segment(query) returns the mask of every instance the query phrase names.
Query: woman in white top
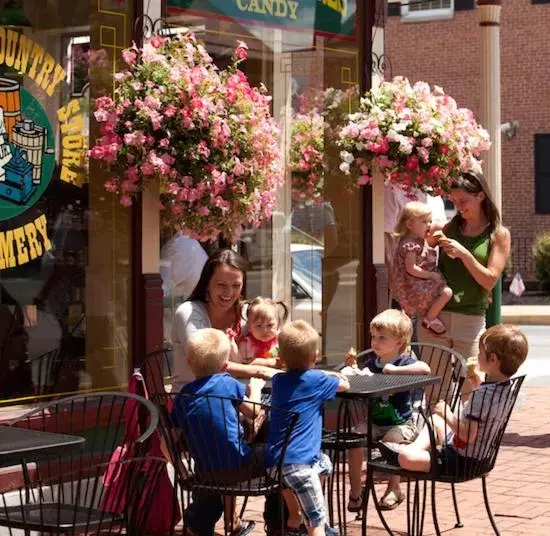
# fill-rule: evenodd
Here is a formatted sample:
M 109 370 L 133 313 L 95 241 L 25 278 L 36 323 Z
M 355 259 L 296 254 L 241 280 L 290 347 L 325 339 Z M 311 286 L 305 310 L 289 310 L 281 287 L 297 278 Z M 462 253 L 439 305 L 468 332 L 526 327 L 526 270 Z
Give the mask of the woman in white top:
M 229 334 L 233 341 L 232 361 L 228 364 L 227 371 L 234 376 L 249 377 L 271 378 L 276 371 L 272 368 L 255 365 L 246 365 L 238 362 L 238 349 L 234 341 L 240 337 L 242 325 L 240 305 L 243 290 L 246 285 L 246 262 L 241 256 L 229 249 L 222 249 L 212 254 L 204 266 L 199 280 L 189 299 L 177 308 L 172 328 L 173 360 L 173 391 L 179 391 L 183 385 L 195 379 L 187 360 L 187 342 L 190 334 L 200 329 L 207 328 L 219 329 Z

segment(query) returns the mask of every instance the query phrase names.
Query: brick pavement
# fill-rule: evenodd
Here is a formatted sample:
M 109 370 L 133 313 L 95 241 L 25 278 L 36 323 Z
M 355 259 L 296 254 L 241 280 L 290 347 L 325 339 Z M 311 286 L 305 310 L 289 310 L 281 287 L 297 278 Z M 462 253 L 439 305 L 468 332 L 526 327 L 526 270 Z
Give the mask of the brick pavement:
M 495 468 L 488 479 L 489 498 L 502 536 L 547 536 L 550 532 L 550 388 L 538 387 L 526 387 L 522 400 L 511 418 Z M 494 534 L 484 508 L 481 481 L 478 480 L 457 486 L 459 509 L 465 528 L 454 529 L 455 519 L 449 486 L 439 485 L 437 491 L 437 504 L 440 529 L 444 534 L 454 536 L 489 536 Z M 397 535 L 406 535 L 406 508 L 402 505 L 387 515 L 388 522 Z M 256 520 L 257 524 L 253 536 L 264 535 L 262 516 L 263 500 L 251 500 L 245 517 Z M 372 506 L 367 513 L 370 520 L 368 534 L 374 536 L 386 534 Z M 435 534 L 430 512 L 430 501 L 428 497 L 424 535 L 429 536 Z M 348 535 L 355 536 L 360 535 L 360 522 L 353 520 L 348 523 Z M 379 492 L 383 492 L 383 484 L 379 484 Z

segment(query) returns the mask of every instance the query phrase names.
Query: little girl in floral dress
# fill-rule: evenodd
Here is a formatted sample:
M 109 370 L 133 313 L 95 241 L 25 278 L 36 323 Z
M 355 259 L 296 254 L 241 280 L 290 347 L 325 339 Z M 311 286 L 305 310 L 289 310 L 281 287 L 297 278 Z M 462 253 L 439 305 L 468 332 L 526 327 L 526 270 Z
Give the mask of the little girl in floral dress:
M 438 317 L 441 311 L 450 300 L 453 294 L 437 267 L 437 250 L 430 246 L 427 241 L 430 232 L 432 217 L 431 210 L 426 204 L 419 202 L 408 202 L 403 209 L 395 233 L 399 241 L 395 253 L 393 269 L 393 293 L 395 298 L 409 317 L 423 317 L 423 325 L 428 329 L 439 335 L 445 333 L 446 328 Z
M 239 360 L 244 363 L 275 367 L 279 366 L 278 351 L 278 335 L 281 327 L 288 317 L 288 309 L 283 302 L 276 302 L 269 298 L 257 297 L 248 304 L 247 311 L 247 334 L 242 337 L 239 343 Z

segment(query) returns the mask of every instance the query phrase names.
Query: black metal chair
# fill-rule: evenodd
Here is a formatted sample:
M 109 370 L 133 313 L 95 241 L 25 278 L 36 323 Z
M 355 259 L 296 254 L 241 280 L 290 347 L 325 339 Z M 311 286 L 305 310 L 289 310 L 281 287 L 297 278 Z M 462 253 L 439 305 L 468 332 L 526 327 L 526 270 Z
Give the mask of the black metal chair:
M 36 395 L 50 395 L 55 393 L 59 375 L 66 358 L 66 353 L 63 345 L 28 360 L 28 363 L 33 373 L 33 379 L 34 391 Z
M 334 471 L 328 482 L 328 511 L 332 526 L 337 516 L 340 532 L 345 535 L 347 524 L 346 492 L 347 466 L 347 451 L 356 448 L 366 448 L 368 444 L 367 432 L 357 431 L 357 427 L 367 421 L 367 409 L 365 402 L 345 398 L 339 401 L 335 428 L 331 430 L 324 430 L 322 446 L 332 460 Z M 445 400 L 453 409 L 459 401 L 466 370 L 465 360 L 461 355 L 449 348 L 437 344 L 413 343 L 401 354 L 414 357 L 429 364 L 433 374 L 442 378 L 441 383 L 428 386 L 422 391 L 413 394 L 414 414 L 418 427 L 424 422 L 420 417 L 420 408 L 429 406 L 439 400 Z M 368 361 L 376 356 L 372 348 L 357 354 L 357 364 L 359 369 L 363 369 Z M 335 370 L 342 370 L 346 365 L 342 362 Z M 380 513 L 382 523 L 389 530 L 385 520 Z M 456 508 L 455 492 L 453 487 L 453 500 Z M 377 496 L 372 499 L 378 504 Z M 376 442 L 372 445 L 376 449 Z
M 84 470 L 79 464 L 49 465 L 48 470 L 41 469 L 32 474 L 30 481 L 26 487 L 0 493 L 0 525 L 8 527 L 12 535 L 12 529 L 22 529 L 25 534 L 38 533 L 42 535 L 78 535 L 95 534 L 105 536 L 124 534 L 140 536 L 147 534 L 144 529 L 152 500 L 156 491 L 159 477 L 167 462 L 160 458 L 137 458 L 128 460 L 97 464 L 88 467 Z M 115 493 L 107 493 L 102 481 L 109 471 L 123 476 L 124 484 L 118 487 Z
M 473 414 L 481 419 L 476 437 L 468 444 L 459 440 L 455 443 L 463 456 L 447 459 L 446 464 L 438 455 L 436 436 L 438 426 L 434 424 L 435 420 L 443 422 L 423 409 L 421 413 L 426 424 L 430 439 L 432 460 L 430 472 L 426 473 L 408 471 L 383 459 L 376 459 L 369 463 L 367 489 L 374 490 L 373 472 L 400 475 L 408 480 L 408 500 L 411 501 L 410 486 L 413 480 L 415 486 L 413 499 L 412 514 L 407 516 L 408 534 L 412 536 L 422 534 L 425 514 L 427 482 L 431 482 L 431 506 L 434 525 L 437 536 L 441 535 L 437 514 L 436 482 L 450 483 L 453 487 L 453 496 L 458 526 L 462 526 L 454 493 L 454 485 L 476 479 L 481 477 L 484 502 L 489 519 L 496 536 L 500 534 L 489 504 L 486 478 L 494 467 L 503 436 L 525 376 L 519 376 L 504 382 L 483 387 L 472 392 L 469 403 Z M 456 411 L 457 427 L 466 422 L 466 428 L 469 432 L 470 421 L 465 420 L 464 411 Z M 451 430 L 446 422 L 440 429 L 440 436 L 446 438 Z M 419 482 L 423 482 L 423 497 L 421 501 L 419 490 L 420 486 Z M 379 506 L 375 500 L 375 506 L 379 512 Z M 388 532 L 392 534 L 391 530 L 387 527 Z
M 36 531 L 46 534 L 118 534 L 124 527 L 132 534 L 143 534 L 143 505 L 138 501 L 149 501 L 150 497 L 145 493 L 129 493 L 124 508 L 111 496 L 109 503 L 118 507 L 114 509 L 102 503 L 104 495 L 101 477 L 107 469 L 120 470 L 127 482 L 123 489 L 140 490 L 149 479 L 149 459 L 128 463 L 111 461 L 113 453 L 130 437 L 138 438 L 130 444 L 131 456 L 138 457 L 145 453 L 149 439 L 158 426 L 159 416 L 155 405 L 141 397 L 127 393 L 107 392 L 75 396 L 49 403 L 7 423 L 11 426 L 84 437 L 85 441 L 81 448 L 62 449 L 51 454 L 20 460 L 25 486 L 11 494 L 4 492 L 0 506 L 0 526 L 24 529 L 26 534 Z M 151 464 L 151 477 L 155 480 L 163 467 L 153 460 Z M 152 489 L 149 482 L 146 489 Z
M 297 414 L 258 403 L 253 403 L 253 423 L 282 418 L 286 433 L 280 439 L 280 455 L 271 468 L 266 468 L 267 443 L 255 439 L 255 426 L 239 426 L 237 432 L 226 425 L 236 419 L 242 420 L 236 400 L 222 397 L 169 394 L 158 394 L 151 397 L 160 409 L 162 433 L 175 469 L 176 481 L 181 492 L 181 501 L 184 505 L 190 493 L 194 498 L 208 496 L 218 501 L 229 497 L 229 505 L 221 503 L 225 508 L 225 534 L 231 534 L 234 530 L 232 513 L 235 507 L 235 497 L 266 496 L 279 492 L 282 488 L 281 467 L 291 434 L 297 419 Z M 281 526 L 284 526 L 283 502 L 281 504 Z M 202 409 L 199 418 L 196 411 L 199 405 Z M 229 448 L 237 440 L 238 448 Z M 250 452 L 246 457 L 240 456 L 243 451 Z M 186 516 L 184 515 L 184 530 L 186 525 Z M 170 413 L 166 408 L 174 408 Z
M 149 353 L 138 367 L 143 375 L 147 389 L 150 395 L 157 394 L 167 393 L 166 385 L 171 383 L 173 375 L 172 376 L 173 351 L 172 347 L 167 346 L 159 350 Z

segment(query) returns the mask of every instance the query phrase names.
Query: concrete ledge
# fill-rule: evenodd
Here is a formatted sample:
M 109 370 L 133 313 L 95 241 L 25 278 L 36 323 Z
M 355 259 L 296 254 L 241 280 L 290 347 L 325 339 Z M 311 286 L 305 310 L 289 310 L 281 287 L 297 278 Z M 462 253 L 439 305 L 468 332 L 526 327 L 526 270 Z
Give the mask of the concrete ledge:
M 507 306 L 502 306 L 502 322 L 505 323 L 531 325 L 550 325 L 550 305 L 509 305 Z

